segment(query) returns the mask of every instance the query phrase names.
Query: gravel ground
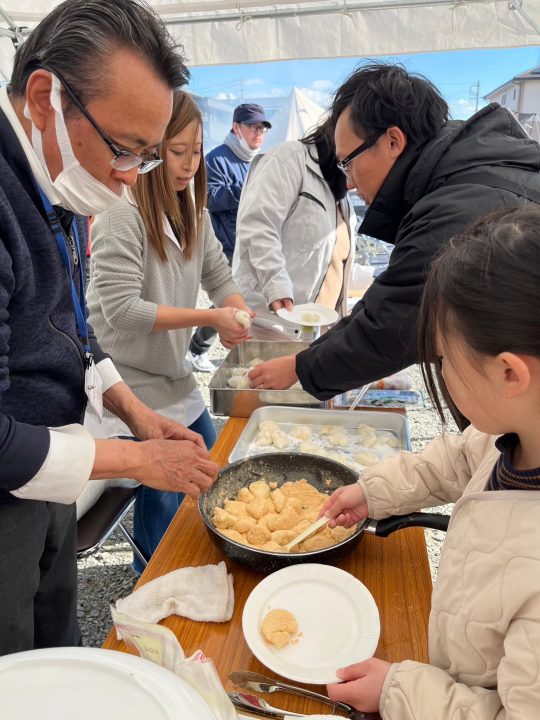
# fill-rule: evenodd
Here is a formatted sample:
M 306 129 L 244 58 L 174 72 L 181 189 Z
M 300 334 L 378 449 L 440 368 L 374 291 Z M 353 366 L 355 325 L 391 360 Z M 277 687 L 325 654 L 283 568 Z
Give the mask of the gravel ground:
M 132 592 L 137 577 L 131 568 L 132 554 L 127 544 L 120 533 L 116 532 L 100 553 L 78 562 L 79 596 L 78 613 L 83 635 L 84 644 L 88 646 L 99 647 L 105 639 L 111 626 L 109 603 Z M 418 368 L 414 367 L 409 370 L 414 379 L 416 389 L 423 393 L 423 401 L 416 406 L 410 406 L 407 410 L 409 420 L 412 446 L 413 451 L 419 451 L 432 439 L 441 432 L 441 424 L 423 389 L 423 384 Z M 426 541 L 432 576 L 433 580 L 436 575 L 440 553 L 440 547 L 445 534 L 439 531 L 426 530 Z M 196 378 L 208 406 L 209 403 L 208 384 L 212 375 L 204 373 L 196 373 Z M 210 357 L 215 360 L 223 359 L 227 352 L 217 341 L 210 352 Z M 212 416 L 218 434 L 227 418 Z M 431 509 L 436 512 L 450 512 L 451 505 Z M 199 303 L 202 307 L 208 304 L 205 294 L 201 293 Z M 451 421 L 447 427 L 447 432 L 458 432 Z M 126 525 L 130 527 L 129 517 Z

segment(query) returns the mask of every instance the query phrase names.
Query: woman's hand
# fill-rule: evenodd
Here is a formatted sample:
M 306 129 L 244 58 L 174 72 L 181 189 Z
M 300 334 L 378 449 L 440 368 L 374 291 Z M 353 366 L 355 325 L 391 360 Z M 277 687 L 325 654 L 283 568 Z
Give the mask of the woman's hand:
M 258 365 L 251 370 L 248 375 L 252 388 L 271 389 L 289 389 L 298 379 L 296 372 L 296 355 L 291 355 L 272 359 Z
M 292 298 L 284 298 L 273 301 L 270 305 L 271 310 L 275 312 L 280 309 L 283 308 L 289 311 L 293 311 L 294 305 Z
M 347 703 L 359 710 L 365 712 L 377 712 L 379 709 L 381 693 L 388 673 L 392 663 L 373 658 L 362 662 L 354 664 L 339 670 L 335 673 L 343 680 L 343 683 L 327 685 L 327 691 L 330 699 Z
M 218 331 L 222 344 L 228 349 L 248 339 L 249 335 L 249 329 L 242 326 L 235 317 L 238 308 L 228 307 L 216 308 L 212 311 L 212 326 Z M 245 311 L 249 311 L 250 317 L 254 317 L 250 310 Z
M 328 524 L 330 528 L 340 525 L 346 527 L 350 527 L 368 516 L 368 511 L 367 502 L 362 489 L 358 483 L 353 484 L 341 487 L 336 490 L 325 503 L 321 509 L 320 514 L 332 518 Z

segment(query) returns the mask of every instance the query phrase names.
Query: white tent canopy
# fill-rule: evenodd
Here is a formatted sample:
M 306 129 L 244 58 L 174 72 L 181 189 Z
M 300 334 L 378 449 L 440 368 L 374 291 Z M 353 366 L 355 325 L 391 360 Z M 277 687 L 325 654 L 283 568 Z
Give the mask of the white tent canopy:
M 297 88 L 293 88 L 289 96 L 286 106 L 272 117 L 272 128 L 265 137 L 264 151 L 281 142 L 302 138 L 319 124 L 325 112 L 323 108 L 310 99 L 307 95 Z
M 303 0 L 293 3 L 282 0 L 197 0 L 150 0 L 150 4 L 164 17 L 172 32 L 184 46 L 190 66 L 256 62 L 278 60 L 335 57 L 360 57 L 461 49 L 514 47 L 540 44 L 540 0 Z M 0 0 L 0 7 L 16 28 L 33 26 L 57 4 L 57 0 Z M 0 34 L 11 31 L 7 22 L 2 23 L 0 18 Z

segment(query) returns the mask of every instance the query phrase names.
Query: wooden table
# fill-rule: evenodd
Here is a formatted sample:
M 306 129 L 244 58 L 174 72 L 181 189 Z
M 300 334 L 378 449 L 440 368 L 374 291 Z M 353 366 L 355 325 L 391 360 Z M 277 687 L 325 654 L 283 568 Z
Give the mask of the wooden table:
M 432 586 L 423 530 L 418 528 L 402 530 L 387 538 L 381 538 L 365 535 L 354 551 L 337 565 L 362 580 L 374 597 L 381 616 L 381 635 L 375 656 L 388 661 L 408 659 L 427 662 L 427 628 Z M 227 675 L 234 670 L 245 669 L 275 676 L 252 655 L 242 635 L 241 620 L 245 600 L 262 576 L 227 558 L 213 545 L 199 516 L 196 503 L 186 498 L 136 587 L 180 567 L 205 565 L 225 560 L 229 571 L 234 575 L 235 609 L 230 623 L 199 623 L 177 616 L 168 617 L 162 622 L 175 633 L 187 656 L 199 648 L 213 660 L 226 689 L 234 689 Z M 213 459 L 223 467 L 247 419 L 230 418 L 224 427 L 212 451 Z M 276 694 L 266 698 L 275 706 L 298 712 L 313 713 L 330 711 L 319 704 L 292 695 Z M 113 630 L 102 647 L 129 652 L 124 643 L 117 640 Z

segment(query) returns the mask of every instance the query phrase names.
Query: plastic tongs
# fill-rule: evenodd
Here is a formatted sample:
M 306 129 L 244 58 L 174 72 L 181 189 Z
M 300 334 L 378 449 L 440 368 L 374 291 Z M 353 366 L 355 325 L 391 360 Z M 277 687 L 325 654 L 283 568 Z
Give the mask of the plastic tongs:
M 325 695 L 309 690 L 284 683 L 269 678 L 257 673 L 248 671 L 237 671 L 229 674 L 229 679 L 236 685 L 244 689 L 264 693 L 283 692 L 298 695 L 316 700 L 330 706 L 334 712 L 338 710 L 353 720 L 367 720 L 378 717 L 378 714 L 363 713 L 345 703 L 334 701 Z M 261 702 L 262 706 L 266 712 L 273 715 L 272 710 L 279 716 L 291 716 L 296 715 L 289 711 L 270 708 L 262 699 L 242 693 L 236 693 L 239 697 L 246 696 Z

